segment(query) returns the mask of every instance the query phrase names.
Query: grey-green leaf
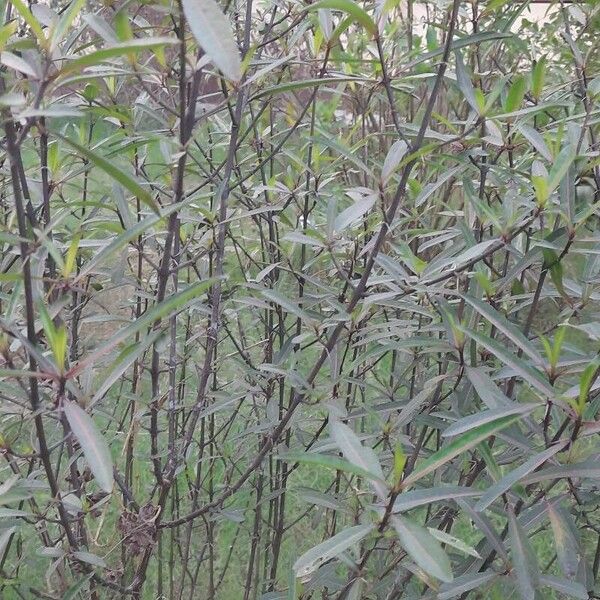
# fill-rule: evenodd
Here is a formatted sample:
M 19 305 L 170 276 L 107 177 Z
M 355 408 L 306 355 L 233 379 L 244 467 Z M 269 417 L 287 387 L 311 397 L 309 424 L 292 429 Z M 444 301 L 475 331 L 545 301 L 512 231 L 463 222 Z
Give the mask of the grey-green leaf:
M 215 0 L 182 0 L 184 15 L 193 34 L 198 43 L 206 53 L 217 68 L 230 80 L 239 81 L 242 75 L 240 55 L 229 20 L 223 13 Z
M 293 565 L 293 569 L 298 577 L 304 577 L 314 571 L 322 564 L 335 557 L 356 544 L 370 533 L 374 529 L 374 525 L 360 525 L 348 528 L 311 549 L 302 555 Z
M 89 415 L 75 402 L 65 402 L 63 409 L 72 431 L 81 447 L 87 462 L 99 485 L 105 492 L 111 492 L 113 485 L 113 469 L 111 455 L 106 441 Z
M 511 553 L 513 570 L 516 576 L 516 581 L 522 600 L 535 600 L 537 586 L 539 583 L 539 568 L 533 550 L 525 533 L 518 522 L 511 507 L 508 514 L 509 536 L 511 547 Z
M 444 487 L 427 488 L 415 490 L 400 494 L 395 501 L 393 509 L 394 512 L 403 512 L 419 506 L 426 505 L 434 502 L 451 499 L 459 497 L 469 497 L 478 496 L 482 493 L 478 490 L 462 486 L 442 486 Z
M 347 460 L 372 474 L 376 479 L 372 480 L 375 490 L 382 500 L 387 496 L 387 490 L 384 485 L 376 480 L 384 480 L 383 472 L 376 454 L 372 448 L 362 445 L 359 439 L 351 428 L 337 420 L 332 418 L 330 426 L 332 436 L 336 444 L 340 449 Z
M 503 477 L 496 483 L 487 489 L 475 506 L 475 510 L 480 511 L 484 510 L 502 494 L 508 490 L 525 476 L 543 464 L 563 448 L 566 444 L 566 439 L 537 454 L 530 458 L 521 465 Z
M 392 516 L 391 521 L 397 533 L 401 544 L 404 549 L 420 568 L 430 575 L 439 579 L 444 582 L 452 582 L 453 576 L 450 560 L 438 542 L 429 532 L 426 528 L 400 516 Z
M 450 437 L 465 433 L 470 430 L 481 425 L 494 421 L 502 417 L 512 415 L 522 415 L 530 412 L 538 405 L 532 404 L 528 404 L 518 405 L 483 411 L 463 418 L 455 422 L 442 432 L 442 437 Z

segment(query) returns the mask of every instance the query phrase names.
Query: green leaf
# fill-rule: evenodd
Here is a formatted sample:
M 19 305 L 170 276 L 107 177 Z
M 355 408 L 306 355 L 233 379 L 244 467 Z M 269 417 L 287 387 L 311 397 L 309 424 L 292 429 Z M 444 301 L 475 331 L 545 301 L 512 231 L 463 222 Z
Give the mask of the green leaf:
M 101 377 L 102 384 L 96 390 L 90 404 L 92 406 L 103 397 L 110 388 L 125 372 L 137 359 L 141 357 L 148 347 L 149 347 L 161 336 L 163 332 L 159 330 L 154 332 L 147 336 L 139 342 L 127 346 L 118 356 L 114 362 Z
M 518 124 L 517 128 L 525 138 L 537 151 L 544 159 L 550 162 L 553 162 L 553 157 L 542 135 L 535 129 L 525 124 Z
M 533 68 L 532 73 L 532 95 L 535 100 L 539 100 L 543 91 L 545 79 L 547 60 L 545 56 L 542 56 L 536 63 Z
M 430 575 L 444 582 L 451 582 L 453 578 L 451 563 L 448 557 L 436 539 L 431 535 L 427 529 L 404 517 L 398 516 L 391 516 L 391 522 L 398 535 L 400 543 L 404 549 L 420 568 Z
M 0 51 L 2 51 L 10 37 L 15 33 L 18 28 L 18 22 L 19 21 L 15 20 L 9 23 L 8 23 L 0 28 Z
M 65 415 L 74 435 L 82 449 L 87 462 L 99 485 L 104 491 L 111 493 L 113 486 L 113 467 L 109 448 L 106 441 L 95 425 L 91 417 L 75 402 L 65 401 L 63 408 Z
M 578 402 L 577 406 L 579 415 L 583 414 L 589 395 L 591 387 L 596 377 L 598 370 L 600 367 L 600 357 L 596 357 L 584 370 L 580 376 L 579 387 Z
M 90 149 L 83 146 L 58 133 L 53 134 L 66 143 L 77 151 L 81 155 L 108 174 L 111 178 L 119 183 L 133 194 L 142 202 L 151 208 L 157 214 L 159 214 L 159 208 L 150 193 L 145 189 L 131 176 L 118 168 L 109 160 L 97 154 Z
M 50 50 L 51 52 L 55 51 L 69 29 L 74 20 L 79 14 L 81 10 L 86 4 L 86 0 L 73 0 L 67 9 L 62 14 L 60 19 L 52 32 L 50 46 Z
M 321 565 L 329 560 L 336 557 L 345 551 L 354 546 L 370 533 L 374 529 L 374 525 L 358 525 L 344 530 L 303 554 L 293 565 L 293 569 L 297 577 L 305 577 L 315 571 Z
M 509 406 L 513 404 L 512 400 L 506 396 L 494 382 L 492 378 L 487 374 L 483 368 L 479 367 L 467 367 L 466 370 L 467 377 L 475 389 L 478 395 L 483 401 L 488 408 L 499 408 L 502 406 Z
M 242 76 L 241 61 L 239 52 L 229 20 L 224 14 L 215 0 L 182 0 L 183 11 L 187 22 L 196 40 L 217 68 L 229 79 L 236 82 L 240 80 Z
M 356 21 L 362 24 L 369 33 L 374 36 L 377 34 L 377 27 L 375 23 L 367 13 L 359 6 L 350 0 L 322 0 L 311 5 L 307 10 L 332 9 L 347 13 L 349 15 Z
M 29 26 L 39 42 L 41 47 L 45 47 L 47 43 L 47 40 L 40 24 L 26 5 L 22 0 L 10 0 L 12 5 L 22 18 Z
M 522 416 L 521 415 L 511 415 L 502 417 L 489 423 L 486 423 L 469 431 L 441 448 L 422 463 L 404 480 L 403 485 L 406 488 L 426 475 L 436 470 L 440 467 L 445 464 L 476 446 L 485 439 L 497 433 L 503 429 L 519 420 Z
M 374 474 L 361 467 L 339 457 L 312 452 L 285 452 L 278 454 L 275 458 L 278 460 L 283 460 L 287 462 L 294 463 L 308 464 L 325 467 L 357 475 L 373 481 L 377 481 L 383 484 L 386 484 L 382 479 L 378 479 Z
M 560 184 L 563 178 L 567 173 L 576 156 L 575 150 L 569 145 L 565 146 L 554 160 L 548 176 L 548 186 L 551 194 Z
M 578 582 L 568 580 L 550 575 L 540 575 L 539 580 L 541 585 L 549 587 L 568 597 L 583 600 L 589 600 L 590 596 L 585 586 Z
M 515 78 L 515 79 L 509 89 L 503 108 L 505 113 L 511 113 L 517 110 L 521 107 L 524 97 L 526 89 L 526 80 L 524 76 L 520 75 Z
M 75 266 L 77 254 L 79 248 L 79 244 L 81 239 L 81 234 L 77 233 L 79 234 L 74 235 L 72 239 L 66 254 L 62 271 L 62 275 L 66 278 L 70 276 Z
M 19 527 L 15 526 L 0 531 L 0 555 L 4 555 L 4 553 L 12 537 Z
M 86 551 L 76 551 L 72 553 L 73 558 L 77 560 L 94 566 L 103 568 L 107 567 L 105 560 L 99 556 Z
M 62 598 L 62 600 L 75 600 L 80 597 L 80 592 L 82 592 L 87 585 L 89 581 L 94 575 L 93 571 L 87 576 L 81 579 L 72 585 L 65 593 Z
M 13 518 L 28 517 L 32 516 L 32 513 L 21 510 L 8 508 L 0 507 L 0 518 Z
M 85 263 L 76 277 L 74 282 L 79 282 L 92 273 L 110 257 L 117 251 L 122 248 L 129 242 L 161 222 L 161 221 L 172 213 L 180 210 L 186 203 L 182 203 L 172 204 L 161 210 L 159 215 L 154 214 L 146 216 L 132 227 L 123 231 L 114 239 L 108 242 Z
M 171 38 L 161 37 L 135 39 L 130 41 L 116 44 L 73 58 L 65 59 L 65 64 L 60 68 L 59 76 L 64 77 L 72 73 L 80 73 L 85 67 L 92 66 L 96 66 L 107 60 L 129 55 L 133 52 L 150 49 L 167 45 L 172 45 L 178 43 Z
M 336 86 L 342 83 L 350 82 L 360 84 L 365 84 L 372 80 L 367 79 L 354 76 L 352 77 L 327 77 L 288 82 L 266 88 L 259 91 L 250 97 L 253 101 L 266 96 L 281 94 L 292 91 L 321 86 L 331 84 Z
M 385 158 L 381 174 L 381 182 L 384 187 L 407 153 L 409 149 L 407 144 L 402 140 L 398 140 L 392 144 Z
M 482 589 L 484 585 L 499 576 L 496 572 L 487 570 L 483 573 L 476 572 L 463 575 L 457 577 L 450 583 L 445 583 L 440 586 L 440 591 L 435 595 L 436 600 L 451 600 L 457 598 L 466 593 L 476 589 Z

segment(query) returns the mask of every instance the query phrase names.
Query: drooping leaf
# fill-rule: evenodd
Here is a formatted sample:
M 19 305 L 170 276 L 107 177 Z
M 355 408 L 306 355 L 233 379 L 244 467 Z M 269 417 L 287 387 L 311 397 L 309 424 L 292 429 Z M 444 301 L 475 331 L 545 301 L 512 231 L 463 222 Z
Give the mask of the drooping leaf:
M 183 9 L 187 22 L 196 40 L 218 69 L 229 79 L 236 82 L 240 80 L 242 76 L 240 54 L 232 31 L 231 24 L 218 5 L 214 0 L 182 0 Z
M 65 415 L 74 435 L 82 449 L 87 462 L 99 485 L 103 490 L 110 493 L 113 487 L 113 466 L 109 448 L 107 443 L 90 416 L 75 402 L 65 401 L 63 408 Z
M 508 533 L 511 545 L 511 554 L 513 570 L 516 576 L 517 587 L 523 600 L 535 600 L 536 590 L 539 584 L 539 569 L 534 552 L 528 539 L 517 519 L 512 508 L 509 508 L 508 515 Z
M 381 174 L 381 181 L 384 187 L 405 156 L 409 149 L 406 143 L 402 140 L 398 140 L 392 144 L 385 158 Z
M 515 78 L 515 79 L 509 89 L 506 100 L 503 107 L 504 113 L 512 113 L 521 107 L 526 89 L 526 80 L 524 76 L 520 75 Z
M 142 202 L 148 206 L 157 214 L 159 214 L 159 209 L 151 194 L 137 182 L 135 178 L 126 173 L 116 166 L 109 160 L 103 157 L 92 150 L 60 134 L 56 133 L 54 135 L 77 151 L 77 152 L 106 173 L 114 180 L 130 191 L 133 194 Z
M 374 487 L 382 500 L 387 496 L 387 489 L 377 481 L 384 479 L 383 472 L 377 456 L 372 448 L 363 445 L 358 438 L 352 429 L 335 418 L 331 418 L 330 423 L 331 434 L 336 444 L 340 449 L 345 459 L 372 474 Z
M 451 563 L 448 557 L 438 542 L 426 528 L 404 517 L 397 515 L 391 517 L 391 522 L 398 535 L 400 543 L 404 549 L 420 568 L 430 575 L 444 582 L 451 582 L 453 578 Z
M 349 0 L 321 0 L 309 6 L 309 10 L 330 9 L 337 10 L 346 13 L 356 21 L 363 25 L 368 32 L 374 36 L 377 32 L 377 27 L 375 23 L 367 13 L 357 4 Z
M 554 536 L 554 545 L 557 555 L 558 563 L 564 576 L 571 580 L 575 579 L 577 574 L 580 561 L 583 555 L 582 549 L 579 541 L 575 533 L 576 529 L 569 513 L 561 507 L 553 504 L 549 504 L 548 509 L 548 514 Z
M 481 111 L 481 106 L 477 100 L 471 78 L 467 71 L 462 58 L 462 54 L 458 51 L 455 51 L 456 67 L 456 73 L 458 86 L 465 99 L 474 111 L 479 114 Z

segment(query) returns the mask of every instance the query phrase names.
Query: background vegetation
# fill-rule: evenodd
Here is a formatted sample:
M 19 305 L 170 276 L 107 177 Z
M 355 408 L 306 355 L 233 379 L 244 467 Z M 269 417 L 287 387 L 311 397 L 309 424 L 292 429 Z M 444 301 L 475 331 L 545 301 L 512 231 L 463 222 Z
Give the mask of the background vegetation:
M 0 105 L 4 135 L 0 147 L 0 592 L 1 598 L 304 599 L 599 598 L 600 538 L 599 356 L 600 240 L 597 230 L 600 195 L 600 3 L 588 2 L 353 0 L 207 0 L 1 1 Z

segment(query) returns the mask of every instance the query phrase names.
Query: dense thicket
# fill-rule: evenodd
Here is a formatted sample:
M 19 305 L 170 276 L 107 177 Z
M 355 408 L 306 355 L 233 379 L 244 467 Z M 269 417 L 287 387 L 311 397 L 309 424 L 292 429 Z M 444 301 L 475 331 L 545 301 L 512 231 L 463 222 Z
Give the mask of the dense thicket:
M 12 0 L 0 2 L 0 104 L 4 137 L 0 146 L 0 591 L 1 598 L 302 599 L 600 598 L 599 427 L 600 175 L 600 5 L 596 2 L 322 0 L 49 1 Z

